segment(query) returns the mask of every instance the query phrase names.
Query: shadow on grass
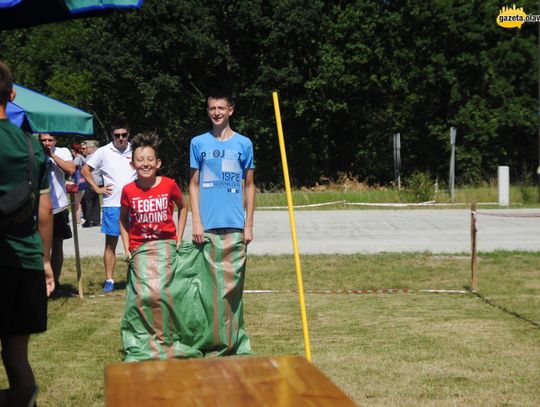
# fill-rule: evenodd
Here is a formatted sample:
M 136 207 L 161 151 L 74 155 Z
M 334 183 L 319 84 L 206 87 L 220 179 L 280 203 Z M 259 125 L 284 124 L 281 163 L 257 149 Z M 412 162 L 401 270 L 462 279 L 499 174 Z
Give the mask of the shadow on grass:
M 463 287 L 465 288 L 478 298 L 488 305 L 498 309 L 507 314 L 526 322 L 534 326 L 535 327 L 540 329 L 540 323 L 532 320 L 524 316 L 501 305 L 497 304 L 485 297 L 481 294 L 477 292 L 472 291 L 471 287 Z
M 116 282 L 115 283 L 115 290 L 125 290 L 126 288 L 126 284 L 127 284 L 125 280 L 120 281 Z
M 77 288 L 70 284 L 60 284 L 59 286 L 55 287 L 55 289 L 52 294 L 51 292 L 50 299 L 69 298 L 76 297 L 78 296 L 78 292 Z
M 52 300 L 64 298 L 73 298 L 79 296 L 78 288 L 71 284 L 60 284 L 59 287 L 55 288 L 54 292 L 50 295 L 50 299 Z M 114 291 L 125 291 L 127 282 L 125 280 L 115 281 L 115 287 Z M 103 294 L 100 287 L 99 291 L 95 292 L 85 289 L 84 291 L 84 295 L 98 295 Z

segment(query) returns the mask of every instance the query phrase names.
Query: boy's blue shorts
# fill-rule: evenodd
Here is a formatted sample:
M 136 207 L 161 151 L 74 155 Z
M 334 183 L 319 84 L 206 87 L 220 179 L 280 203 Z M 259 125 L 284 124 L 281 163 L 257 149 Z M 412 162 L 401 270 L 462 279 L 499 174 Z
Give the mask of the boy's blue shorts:
M 120 229 L 119 220 L 121 207 L 104 207 L 102 213 L 102 221 L 101 232 L 107 235 L 114 236 L 120 236 Z

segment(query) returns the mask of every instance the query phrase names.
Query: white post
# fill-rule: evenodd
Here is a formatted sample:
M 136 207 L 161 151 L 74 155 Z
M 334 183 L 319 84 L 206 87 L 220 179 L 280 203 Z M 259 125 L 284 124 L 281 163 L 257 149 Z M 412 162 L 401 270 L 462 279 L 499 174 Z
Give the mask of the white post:
M 510 202 L 509 191 L 510 193 L 509 180 L 509 166 L 498 166 L 498 202 L 499 206 L 509 206 Z

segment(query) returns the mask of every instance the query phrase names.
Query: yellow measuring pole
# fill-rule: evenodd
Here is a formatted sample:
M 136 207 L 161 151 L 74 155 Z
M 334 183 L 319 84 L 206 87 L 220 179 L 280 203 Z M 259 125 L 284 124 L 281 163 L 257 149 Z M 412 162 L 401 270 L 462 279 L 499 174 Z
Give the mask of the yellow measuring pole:
M 305 304 L 303 283 L 298 246 L 295 222 L 291 191 L 285 147 L 281 119 L 278 97 L 277 92 L 272 93 L 275 112 L 277 129 L 281 155 L 284 177 L 291 230 L 293 245 L 297 279 L 297 283 L 300 303 L 306 356 L 307 360 L 311 362 L 311 353 L 307 317 Z

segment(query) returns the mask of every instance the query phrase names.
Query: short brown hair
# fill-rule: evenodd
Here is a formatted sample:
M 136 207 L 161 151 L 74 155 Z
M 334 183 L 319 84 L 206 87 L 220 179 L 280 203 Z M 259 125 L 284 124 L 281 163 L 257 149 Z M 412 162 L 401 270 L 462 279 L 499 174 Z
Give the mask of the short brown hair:
M 161 140 L 157 134 L 153 132 L 146 132 L 144 133 L 139 133 L 134 136 L 131 141 L 132 149 L 132 159 L 134 158 L 135 150 L 140 147 L 149 147 L 153 149 L 157 158 L 159 158 L 158 153 L 158 149 L 161 143 Z
M 13 86 L 13 81 L 11 72 L 8 66 L 4 62 L 0 61 L 0 104 L 6 105 L 10 98 Z
M 235 102 L 233 97 L 231 93 L 223 90 L 215 90 L 213 91 L 208 93 L 207 101 L 206 102 L 208 107 L 208 103 L 210 99 L 218 100 L 222 99 L 227 101 L 227 102 L 230 106 L 234 106 Z
M 129 132 L 130 129 L 125 121 L 121 119 L 118 120 L 112 123 L 111 128 L 111 132 L 113 132 L 118 129 L 125 129 Z

